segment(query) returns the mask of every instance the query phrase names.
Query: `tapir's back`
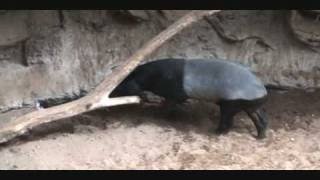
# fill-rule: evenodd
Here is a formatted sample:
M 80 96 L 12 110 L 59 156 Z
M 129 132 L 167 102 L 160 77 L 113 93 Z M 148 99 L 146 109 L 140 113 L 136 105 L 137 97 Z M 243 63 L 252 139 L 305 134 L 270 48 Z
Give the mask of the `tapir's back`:
M 264 97 L 267 93 L 267 92 L 264 86 L 248 68 L 240 64 L 235 63 L 225 60 L 199 60 L 195 59 L 193 60 L 187 60 L 184 66 L 183 86 L 185 91 L 188 96 L 192 98 L 212 100 L 220 100 L 218 99 L 233 100 L 240 99 L 247 100 L 251 100 Z

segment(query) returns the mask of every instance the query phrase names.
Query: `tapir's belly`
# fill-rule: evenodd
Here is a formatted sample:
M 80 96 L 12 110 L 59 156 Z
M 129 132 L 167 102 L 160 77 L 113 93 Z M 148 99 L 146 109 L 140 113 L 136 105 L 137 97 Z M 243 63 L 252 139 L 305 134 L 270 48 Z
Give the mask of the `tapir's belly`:
M 183 87 L 185 92 L 189 97 L 193 98 L 213 101 L 224 100 L 252 100 L 264 97 L 267 93 L 267 92 L 263 84 L 247 69 L 243 67 L 236 66 L 232 64 L 227 64 L 218 61 L 216 62 L 211 62 L 199 61 L 195 63 L 195 61 L 190 61 L 185 64 L 184 70 L 183 81 Z

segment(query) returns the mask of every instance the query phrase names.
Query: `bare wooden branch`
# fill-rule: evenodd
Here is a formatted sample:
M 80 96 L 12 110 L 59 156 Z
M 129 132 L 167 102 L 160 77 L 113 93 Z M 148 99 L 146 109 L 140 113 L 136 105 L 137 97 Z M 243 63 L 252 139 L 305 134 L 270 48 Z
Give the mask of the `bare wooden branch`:
M 176 34 L 193 23 L 196 22 L 206 16 L 219 12 L 219 10 L 195 10 L 185 15 L 158 35 L 152 39 L 125 61 L 123 66 L 115 70 L 111 76 L 106 77 L 104 81 L 88 95 L 80 99 L 61 105 L 32 112 L 20 117 L 13 121 L 12 121 L 0 128 L 0 143 L 6 142 L 14 138 L 39 125 L 51 122 L 70 117 L 99 108 L 118 105 L 122 104 L 139 103 L 140 101 L 139 97 L 133 97 L 109 98 L 110 93 L 139 63 L 157 49 L 165 42 L 171 38 Z

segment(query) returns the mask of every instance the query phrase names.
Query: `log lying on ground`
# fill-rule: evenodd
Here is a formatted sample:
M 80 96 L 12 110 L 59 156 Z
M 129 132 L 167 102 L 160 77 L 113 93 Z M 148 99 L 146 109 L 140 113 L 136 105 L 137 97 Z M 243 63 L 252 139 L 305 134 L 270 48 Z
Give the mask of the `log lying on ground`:
M 43 109 L 29 113 L 9 122 L 9 123 L 0 128 L 0 143 L 4 143 L 16 137 L 25 133 L 35 127 L 43 124 L 74 116 L 86 112 L 94 110 L 98 108 L 107 107 L 125 104 L 139 103 L 140 101 L 139 97 L 131 97 L 109 98 L 109 95 L 116 86 L 144 59 L 176 34 L 193 23 L 196 22 L 206 16 L 219 12 L 219 10 L 195 10 L 197 11 L 192 11 L 181 18 L 147 43 L 139 50 L 134 53 L 131 57 L 124 61 L 123 66 L 115 70 L 112 75 L 103 80 L 101 84 L 85 97 L 65 104 L 53 107 L 47 109 Z

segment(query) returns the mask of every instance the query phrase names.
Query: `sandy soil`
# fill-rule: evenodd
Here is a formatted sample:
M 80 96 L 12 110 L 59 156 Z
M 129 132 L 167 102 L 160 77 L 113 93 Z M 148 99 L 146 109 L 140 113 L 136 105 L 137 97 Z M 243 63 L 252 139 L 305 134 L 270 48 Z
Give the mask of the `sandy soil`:
M 320 100 L 320 92 L 311 93 L 291 92 L 287 94 L 272 93 L 268 102 L 265 107 L 270 119 L 270 127 L 267 134 L 267 139 L 257 141 L 254 137 L 256 133 L 254 126 L 244 113 L 237 116 L 233 130 L 227 135 L 217 136 L 209 132 L 210 128 L 217 126 L 219 110 L 215 105 L 200 103 L 192 103 L 176 110 L 177 116 L 169 118 L 165 108 L 153 107 L 126 106 L 92 112 L 56 123 L 40 127 L 29 135 L 0 148 L 0 169 L 320 169 Z

